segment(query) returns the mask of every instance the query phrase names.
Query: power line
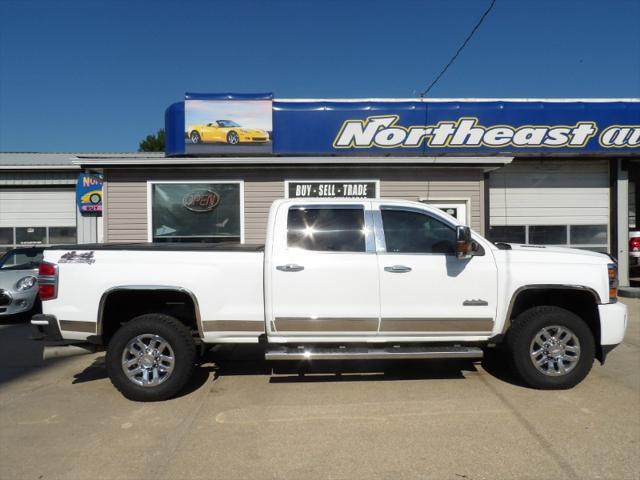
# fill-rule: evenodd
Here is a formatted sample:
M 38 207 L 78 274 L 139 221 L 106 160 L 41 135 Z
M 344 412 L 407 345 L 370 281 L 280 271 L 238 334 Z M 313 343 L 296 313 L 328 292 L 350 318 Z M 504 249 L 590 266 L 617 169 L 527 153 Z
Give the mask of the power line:
M 476 25 L 474 27 L 464 41 L 450 60 L 438 75 L 428 87 L 422 92 L 420 96 L 421 98 L 426 96 L 453 63 L 474 35 L 481 25 L 487 16 L 493 8 L 497 0 L 492 0 L 490 5 L 480 18 Z

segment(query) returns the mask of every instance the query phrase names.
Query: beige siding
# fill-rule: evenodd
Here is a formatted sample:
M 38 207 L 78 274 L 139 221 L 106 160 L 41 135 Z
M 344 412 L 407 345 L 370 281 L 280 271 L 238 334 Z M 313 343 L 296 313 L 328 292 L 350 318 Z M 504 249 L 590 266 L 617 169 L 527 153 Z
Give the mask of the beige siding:
M 483 178 L 481 169 L 465 169 L 451 168 L 445 169 L 401 167 L 375 168 L 360 167 L 356 169 L 343 167 L 321 168 L 300 167 L 295 169 L 289 168 L 214 168 L 152 169 L 106 170 L 105 235 L 107 242 L 138 241 L 147 241 L 147 181 L 178 180 L 208 181 L 213 180 L 244 180 L 245 243 L 263 243 L 265 236 L 268 211 L 272 201 L 285 197 L 284 180 L 350 179 L 380 180 L 381 197 L 414 200 L 422 198 L 440 198 L 470 200 L 471 227 L 482 232 L 483 193 Z
M 146 181 L 139 181 L 132 182 L 107 180 L 108 185 L 105 195 L 107 199 L 105 219 L 105 236 L 107 242 L 147 241 L 147 204 Z

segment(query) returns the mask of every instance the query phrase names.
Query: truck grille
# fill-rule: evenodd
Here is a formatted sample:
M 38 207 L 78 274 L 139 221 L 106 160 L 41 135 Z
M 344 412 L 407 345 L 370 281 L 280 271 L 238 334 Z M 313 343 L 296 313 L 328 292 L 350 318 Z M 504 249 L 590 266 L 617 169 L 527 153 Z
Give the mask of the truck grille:
M 0 306 L 4 306 L 10 304 L 12 300 L 12 297 L 8 291 L 1 289 L 0 290 Z

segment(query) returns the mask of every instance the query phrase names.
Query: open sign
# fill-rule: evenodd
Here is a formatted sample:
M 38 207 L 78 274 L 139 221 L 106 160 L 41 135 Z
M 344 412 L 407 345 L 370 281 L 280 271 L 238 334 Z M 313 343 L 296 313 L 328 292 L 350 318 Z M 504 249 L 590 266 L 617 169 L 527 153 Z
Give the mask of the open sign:
M 199 189 L 187 193 L 183 196 L 182 203 L 184 207 L 191 211 L 199 213 L 212 211 L 219 203 L 221 197 L 214 191 L 203 189 Z

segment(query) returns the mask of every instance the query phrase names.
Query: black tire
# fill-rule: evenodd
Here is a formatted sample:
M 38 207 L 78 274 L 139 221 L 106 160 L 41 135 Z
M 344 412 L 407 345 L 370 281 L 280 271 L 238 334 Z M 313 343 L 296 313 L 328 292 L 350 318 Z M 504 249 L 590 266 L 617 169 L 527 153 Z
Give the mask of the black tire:
M 227 135 L 227 143 L 233 145 L 239 144 L 239 138 L 238 133 L 234 131 L 230 131 Z
M 198 131 L 192 131 L 189 137 L 192 143 L 197 144 L 201 143 L 202 140 L 200 135 Z
M 507 345 L 511 362 L 516 373 L 528 386 L 539 389 L 569 389 L 581 382 L 587 375 L 591 369 L 595 356 L 595 343 L 592 331 L 586 323 L 574 313 L 559 307 L 551 306 L 538 306 L 525 311 L 515 319 L 507 335 Z M 534 338 L 543 328 L 554 326 L 563 327 L 573 333 L 579 342 L 579 357 L 572 369 L 563 374 L 558 372 L 557 362 L 552 362 L 548 368 L 553 370 L 554 376 L 540 372 L 532 359 L 531 351 Z M 562 365 L 572 365 L 570 362 Z
M 93 204 L 97 204 L 101 202 L 101 196 L 98 194 L 92 194 L 90 197 L 90 202 Z
M 144 314 L 133 319 L 117 330 L 109 343 L 106 358 L 106 368 L 112 383 L 126 398 L 137 401 L 157 401 L 164 400 L 174 397 L 189 381 L 194 371 L 196 356 L 196 348 L 190 329 L 171 316 L 160 314 Z M 168 343 L 173 352 L 174 361 L 173 370 L 169 376 L 160 384 L 153 386 L 140 386 L 128 377 L 123 368 L 122 363 L 123 355 L 129 343 L 138 336 L 146 334 L 158 335 Z

